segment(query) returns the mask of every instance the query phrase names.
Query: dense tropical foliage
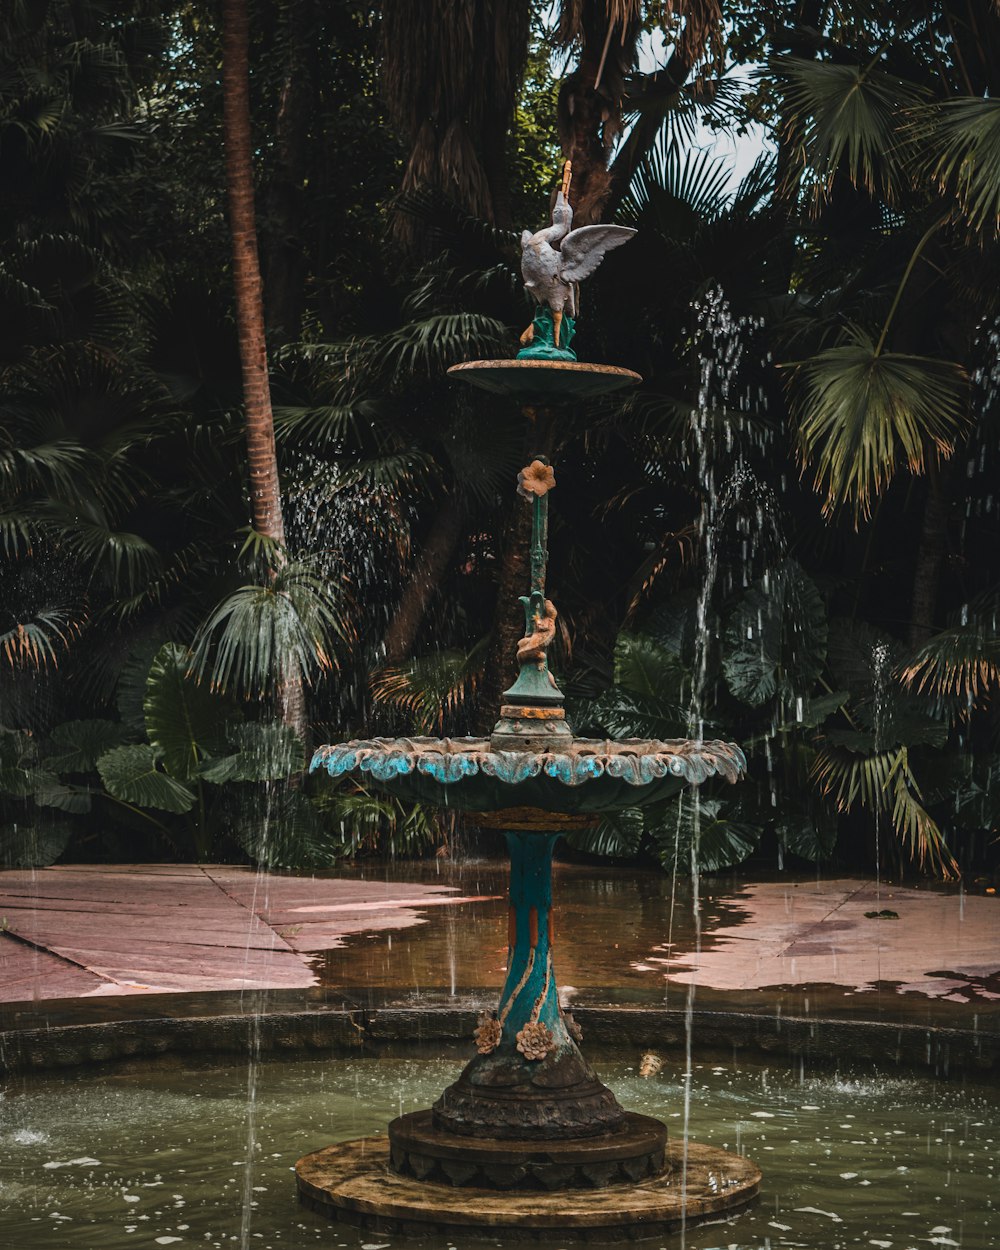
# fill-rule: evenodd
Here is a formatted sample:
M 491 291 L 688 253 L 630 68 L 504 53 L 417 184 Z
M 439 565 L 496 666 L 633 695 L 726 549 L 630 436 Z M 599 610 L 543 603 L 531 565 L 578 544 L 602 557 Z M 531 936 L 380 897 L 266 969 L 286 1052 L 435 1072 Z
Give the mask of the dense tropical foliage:
M 0 854 L 8 864 L 91 858 L 247 856 L 265 864 L 327 864 L 340 855 L 447 845 L 453 822 L 301 771 L 313 743 L 379 732 L 486 732 L 520 632 L 526 513 L 510 487 L 526 453 L 545 452 L 558 464 L 549 586 L 561 610 L 555 660 L 578 732 L 665 737 L 702 733 L 745 743 L 751 766 L 747 784 L 620 817 L 577 839 L 577 850 L 719 869 L 750 857 L 922 870 L 941 877 L 994 862 L 1000 817 L 998 435 L 1000 323 L 1000 7 L 971 0 L 918 0 L 893 6 L 797 0 L 721 6 L 713 0 L 445 0 L 197 2 L 18 0 L 0 16 Z M 529 423 L 516 407 L 448 385 L 444 369 L 466 357 L 511 353 L 529 314 L 517 275 L 516 230 L 544 219 L 562 152 L 573 157 L 577 222 L 617 219 L 640 231 L 588 284 L 578 350 L 644 374 L 636 396 Z M 737 180 L 713 133 L 760 154 Z M 243 267 L 251 235 L 261 278 Z

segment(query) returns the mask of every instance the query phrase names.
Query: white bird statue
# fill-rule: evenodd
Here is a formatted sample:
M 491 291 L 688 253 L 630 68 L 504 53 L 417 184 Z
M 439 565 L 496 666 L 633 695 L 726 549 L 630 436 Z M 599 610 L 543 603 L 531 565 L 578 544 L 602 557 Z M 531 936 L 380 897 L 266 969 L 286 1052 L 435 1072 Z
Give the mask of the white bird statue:
M 568 199 L 572 165 L 568 160 L 564 166 L 563 180 L 552 211 L 552 225 L 535 233 L 524 230 L 521 237 L 521 268 L 526 288 L 539 304 L 547 305 L 552 311 L 554 345 L 560 347 L 560 331 L 564 310 L 574 319 L 577 314 L 577 285 L 597 269 L 607 252 L 627 242 L 638 232 L 631 228 L 613 225 L 593 225 L 572 230 L 573 211 Z M 521 337 L 521 342 L 526 345 L 532 341 L 535 329 L 532 324 Z

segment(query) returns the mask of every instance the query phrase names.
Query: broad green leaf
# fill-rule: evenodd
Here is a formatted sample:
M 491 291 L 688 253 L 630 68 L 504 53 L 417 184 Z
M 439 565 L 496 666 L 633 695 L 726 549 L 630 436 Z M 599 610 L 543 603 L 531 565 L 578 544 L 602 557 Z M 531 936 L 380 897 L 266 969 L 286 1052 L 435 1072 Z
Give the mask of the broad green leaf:
M 566 841 L 574 850 L 588 854 L 610 857 L 632 857 L 640 851 L 644 833 L 644 815 L 641 809 L 626 809 L 611 815 L 605 816 L 595 828 L 566 834 Z
M 97 762 L 98 772 L 109 794 L 121 801 L 140 807 L 149 807 L 175 813 L 188 812 L 194 804 L 196 796 L 187 786 L 157 768 L 157 753 L 153 747 L 146 745 L 130 745 L 116 748 L 106 753 Z
M 829 858 L 835 848 L 837 839 L 837 821 L 827 813 L 819 811 L 813 815 L 803 815 L 785 818 L 779 821 L 775 827 L 778 838 L 786 851 L 812 861 L 819 861 Z
M 49 737 L 49 747 L 45 760 L 46 767 L 56 773 L 75 773 L 86 772 L 94 768 L 99 757 L 114 747 L 122 744 L 124 736 L 124 727 L 119 723 L 101 719 L 91 719 L 66 722 L 55 727 Z
M 681 702 L 687 673 L 681 661 L 657 641 L 646 635 L 621 633 L 616 640 L 614 658 L 614 679 L 617 686 L 632 694 L 659 702 L 676 705 Z
M 849 696 L 848 691 L 835 691 L 829 694 L 810 699 L 803 699 L 800 707 L 796 704 L 791 708 L 792 714 L 788 722 L 789 727 L 816 728 L 848 702 Z
M 723 669 L 728 686 L 735 697 L 752 706 L 759 706 L 776 695 L 785 700 L 807 695 L 822 672 L 826 654 L 828 628 L 824 604 L 814 584 L 794 561 L 786 560 L 750 587 L 727 621 L 724 637 Z
M 166 643 L 156 654 L 147 677 L 144 707 L 146 731 L 150 742 L 160 754 L 166 771 L 181 781 L 194 777 L 205 758 L 225 749 L 226 706 L 221 698 L 189 675 L 190 656 L 186 649 L 176 644 Z
M 647 828 L 655 842 L 661 863 L 668 872 L 690 873 L 693 860 L 699 872 L 714 872 L 740 863 L 755 851 L 760 841 L 761 829 L 749 823 L 728 818 L 726 806 L 719 800 L 700 799 L 697 794 L 687 794 L 659 809 L 655 827 L 651 826 L 652 810 L 647 811 Z
M 34 789 L 33 766 L 35 755 L 34 741 L 27 733 L 0 728 L 0 793 L 19 798 L 28 797 Z
M 161 636 L 145 639 L 132 648 L 119 674 L 116 692 L 116 703 L 122 723 L 129 736 L 145 736 L 145 722 L 144 703 L 147 691 L 147 680 L 152 662 L 166 640 Z
M 53 773 L 38 772 L 35 777 L 34 800 L 38 806 L 54 808 L 70 814 L 85 814 L 91 810 L 91 793 L 88 787 L 64 785 Z
M 0 827 L 0 865 L 9 868 L 23 868 L 46 867 L 56 862 L 66 849 L 72 833 L 72 826 L 66 821 L 37 820 L 30 824 L 7 824 Z
M 205 780 L 218 785 L 232 781 L 255 782 L 285 779 L 302 771 L 305 762 L 303 743 L 289 727 L 256 723 L 247 723 L 231 729 L 229 737 L 232 746 L 238 748 L 234 753 L 212 761 L 199 774 Z

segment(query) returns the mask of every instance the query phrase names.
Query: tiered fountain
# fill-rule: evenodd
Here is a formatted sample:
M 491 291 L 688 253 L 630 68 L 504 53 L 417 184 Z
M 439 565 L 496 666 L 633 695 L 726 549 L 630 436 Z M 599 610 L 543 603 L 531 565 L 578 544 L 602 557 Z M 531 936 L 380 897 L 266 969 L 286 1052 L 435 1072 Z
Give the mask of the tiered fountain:
M 588 827 L 608 813 L 656 802 L 716 774 L 736 783 L 746 765 L 739 746 L 716 741 L 594 740 L 574 737 L 563 710 L 564 697 L 548 667 L 547 650 L 555 632 L 556 609 L 545 594 L 548 500 L 556 475 L 545 457 L 539 454 L 518 474 L 518 492 L 533 508 L 530 592 L 522 598 L 527 626 L 517 651 L 519 674 L 505 694 L 491 738 L 379 738 L 322 747 L 311 763 L 337 777 L 354 772 L 400 797 L 479 813 L 479 823 L 504 830 L 511 858 L 508 971 L 497 1010 L 483 1014 L 475 1031 L 476 1055 L 430 1109 L 400 1116 L 388 1125 L 388 1135 L 340 1143 L 304 1157 L 296 1166 L 300 1198 L 312 1208 L 333 1218 L 386 1232 L 537 1236 L 549 1229 L 591 1240 L 636 1239 L 745 1204 L 756 1195 L 761 1173 L 747 1158 L 687 1141 L 669 1141 L 664 1123 L 623 1109 L 580 1052 L 581 1031 L 560 1004 L 552 958 L 551 861 L 554 844 L 564 831 Z M 606 251 L 628 241 L 635 232 L 615 225 L 572 229 L 568 165 L 547 230 L 522 235 L 522 272 L 539 308 L 516 359 L 464 362 L 448 371 L 459 380 L 514 398 L 532 412 L 634 385 L 642 379 L 630 370 L 578 362 L 572 348 L 577 283 L 595 270 Z

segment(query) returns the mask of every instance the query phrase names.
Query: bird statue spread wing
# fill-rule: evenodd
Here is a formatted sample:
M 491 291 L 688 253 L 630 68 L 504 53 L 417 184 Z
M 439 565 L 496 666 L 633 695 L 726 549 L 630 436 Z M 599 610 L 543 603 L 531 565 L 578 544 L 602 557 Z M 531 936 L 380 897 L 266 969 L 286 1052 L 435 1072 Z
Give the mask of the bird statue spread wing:
M 631 240 L 638 231 L 634 229 L 615 225 L 592 225 L 578 228 L 570 232 L 562 241 L 559 249 L 561 257 L 560 276 L 566 282 L 577 283 L 588 277 L 596 270 L 607 253 Z
M 560 329 L 564 312 L 575 318 L 577 310 L 577 284 L 596 270 L 607 253 L 629 241 L 637 232 L 631 228 L 612 225 L 587 226 L 572 230 L 573 211 L 568 198 L 572 166 L 567 160 L 561 185 L 552 212 L 552 225 L 536 232 L 524 230 L 521 237 L 521 268 L 526 288 L 535 300 L 551 310 L 554 347 L 560 349 Z M 522 344 L 531 344 L 534 334 L 534 324 L 522 336 Z

